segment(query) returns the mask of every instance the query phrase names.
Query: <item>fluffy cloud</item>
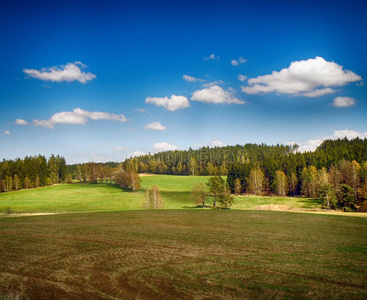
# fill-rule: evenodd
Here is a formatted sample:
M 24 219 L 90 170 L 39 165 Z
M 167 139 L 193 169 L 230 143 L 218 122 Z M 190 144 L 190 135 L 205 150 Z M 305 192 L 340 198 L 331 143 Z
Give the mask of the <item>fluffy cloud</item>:
M 334 62 L 329 62 L 321 57 L 317 57 L 313 59 L 292 62 L 289 67 L 281 70 L 280 72 L 274 71 L 269 75 L 259 76 L 255 78 L 250 78 L 248 81 L 249 86 L 242 87 L 242 91 L 248 94 L 254 94 L 274 92 L 285 94 L 290 94 L 298 96 L 315 97 L 335 92 L 335 90 L 330 87 L 339 87 L 351 82 L 362 81 L 361 77 L 353 72 L 348 70 L 343 70 L 343 67 Z
M 331 138 L 334 139 L 341 139 L 345 137 L 347 137 L 347 139 L 353 139 L 358 137 L 362 139 L 367 138 L 367 132 L 359 132 L 359 131 L 344 129 L 346 130 L 334 130 L 334 132 Z
M 67 63 L 66 65 L 58 67 L 55 66 L 50 68 L 43 68 L 39 71 L 34 69 L 23 69 L 23 72 L 29 76 L 35 78 L 46 81 L 58 82 L 65 81 L 69 82 L 74 81 L 78 81 L 82 83 L 86 83 L 86 82 L 96 78 L 96 74 L 82 72 L 80 68 L 85 68 L 86 66 L 80 62 L 76 62 L 74 63 Z
M 29 123 L 23 119 L 16 119 L 15 122 L 16 125 L 29 125 Z
M 112 113 L 102 112 L 94 111 L 96 112 L 90 112 L 79 108 L 75 108 L 72 112 L 63 112 L 57 113 L 51 116 L 50 120 L 33 120 L 33 125 L 36 126 L 47 127 L 53 129 L 55 124 L 77 124 L 82 125 L 86 124 L 90 120 L 111 120 L 121 122 L 127 122 L 126 118 L 123 114 L 117 115 Z
M 47 120 L 41 120 L 33 119 L 33 125 L 37 127 L 47 127 L 51 129 L 54 129 L 54 125 L 51 121 Z
M 355 99 L 348 97 L 336 97 L 333 102 L 333 106 L 338 107 L 349 107 L 355 105 Z
M 172 151 L 180 149 L 177 147 L 179 146 L 169 144 L 165 142 L 158 142 L 160 143 L 156 143 L 153 145 L 153 149 L 158 152 L 163 151 Z
M 348 139 L 353 139 L 358 137 L 362 139 L 367 138 L 367 132 L 359 132 L 359 131 L 344 129 L 346 130 L 334 130 L 333 134 L 331 136 L 312 139 L 302 143 L 296 143 L 300 146 L 299 147 L 298 151 L 302 152 L 309 151 L 314 151 L 324 140 L 331 139 L 342 139 L 346 137 Z M 292 143 L 286 143 L 289 144 L 294 144 L 294 142 Z
M 246 59 L 242 57 L 241 57 L 237 60 L 232 60 L 231 63 L 233 66 L 237 66 L 243 63 L 247 62 L 247 59 Z
M 200 78 L 196 78 L 188 75 L 183 75 L 183 79 L 188 82 L 205 82 L 205 80 Z
M 309 92 L 302 93 L 304 94 L 302 95 L 308 97 L 312 98 L 321 96 L 329 94 L 335 93 L 337 90 L 330 88 L 322 88 L 320 89 L 315 89 Z
M 244 104 L 245 102 L 233 96 L 233 94 L 229 91 L 227 91 L 216 85 L 210 87 L 195 91 L 192 95 L 191 100 L 193 101 L 197 101 L 206 103 L 223 104 Z
M 210 138 L 207 143 L 208 146 L 211 147 L 222 147 L 226 145 L 226 144 L 216 138 Z
M 147 124 L 144 128 L 148 130 L 164 130 L 168 129 L 159 122 L 152 122 L 154 123 Z
M 129 157 L 137 157 L 146 155 L 148 153 L 145 153 L 141 151 L 135 151 L 131 153 L 130 152 Z
M 220 57 L 219 56 L 215 56 L 215 54 L 212 54 L 208 57 L 204 57 L 203 60 L 211 60 L 220 59 Z
M 248 77 L 245 75 L 243 75 L 239 74 L 237 78 L 238 78 L 239 81 L 244 82 Z
M 185 96 L 181 96 L 171 95 L 171 97 L 170 98 L 166 97 L 161 98 L 159 97 L 150 97 L 146 98 L 145 103 L 148 103 L 153 104 L 157 106 L 161 106 L 165 108 L 170 111 L 174 111 L 185 108 L 190 107 L 190 105 L 189 101 Z
M 202 83 L 202 87 L 210 87 L 221 84 L 225 83 L 222 81 L 224 80 L 218 80 L 216 81 L 203 84 Z
M 6 130 L 8 131 L 4 131 L 4 134 L 7 135 L 11 135 L 10 131 Z
M 236 60 L 232 60 L 231 63 L 233 66 L 238 66 L 239 64 L 240 63 Z

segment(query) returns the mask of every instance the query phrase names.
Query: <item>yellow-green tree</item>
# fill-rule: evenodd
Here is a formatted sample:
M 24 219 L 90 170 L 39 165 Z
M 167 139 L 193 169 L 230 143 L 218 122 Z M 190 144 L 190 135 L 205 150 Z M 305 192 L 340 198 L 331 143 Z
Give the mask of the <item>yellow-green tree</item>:
M 317 171 L 316 167 L 312 166 L 307 167 L 309 168 L 304 168 L 301 174 L 302 188 L 302 194 L 308 197 L 316 198 L 317 196 Z
M 275 178 L 274 181 L 276 194 L 279 196 L 285 196 L 287 193 L 288 187 L 287 178 L 285 174 L 282 170 L 277 170 L 275 174 Z
M 240 195 L 242 192 L 241 180 L 238 178 L 236 178 L 234 186 L 234 191 L 236 195 Z
M 294 196 L 297 194 L 298 184 L 298 179 L 294 172 L 292 172 L 290 178 L 289 182 L 290 190 L 290 194 Z
M 262 193 L 265 181 L 265 177 L 259 166 L 256 168 L 252 168 L 250 172 L 250 174 L 248 180 L 249 189 L 250 193 L 257 195 L 261 195 Z
M 147 189 L 145 203 L 144 201 L 143 207 L 147 209 L 163 209 L 164 207 L 164 201 L 162 197 L 158 187 L 153 185 L 151 189 Z
M 207 196 L 207 190 L 205 184 L 202 182 L 198 182 L 191 190 L 191 196 L 197 204 L 202 205 L 202 207 L 205 207 L 205 200 Z

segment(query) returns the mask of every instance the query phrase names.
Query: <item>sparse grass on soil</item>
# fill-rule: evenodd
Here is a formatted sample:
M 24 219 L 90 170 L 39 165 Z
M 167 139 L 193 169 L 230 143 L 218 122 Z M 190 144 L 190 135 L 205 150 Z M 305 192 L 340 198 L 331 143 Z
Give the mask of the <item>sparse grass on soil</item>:
M 141 209 L 146 193 L 146 189 L 150 188 L 154 185 L 158 186 L 165 202 L 165 209 L 180 209 L 195 208 L 196 205 L 190 196 L 191 188 L 197 183 L 201 181 L 205 183 L 209 180 L 209 176 L 187 176 L 153 175 L 153 176 L 142 176 L 142 187 L 139 192 L 133 193 L 128 190 L 124 190 L 112 184 L 66 184 L 58 185 L 36 189 L 25 190 L 7 193 L 0 193 L 0 213 L 6 215 L 10 210 L 12 215 L 22 213 L 45 213 L 85 212 L 135 210 Z M 235 198 L 235 203 L 232 209 L 254 209 L 277 210 L 316 210 L 320 208 L 319 200 L 304 198 L 239 196 Z M 208 197 L 207 202 L 208 206 L 212 205 L 212 198 Z
M 219 299 L 279 299 L 283 298 L 324 299 L 367 299 L 367 218 L 360 218 L 287 212 L 221 210 L 192 210 L 135 211 L 52 215 L 15 218 L 0 218 L 0 294 L 19 294 L 30 299 Z

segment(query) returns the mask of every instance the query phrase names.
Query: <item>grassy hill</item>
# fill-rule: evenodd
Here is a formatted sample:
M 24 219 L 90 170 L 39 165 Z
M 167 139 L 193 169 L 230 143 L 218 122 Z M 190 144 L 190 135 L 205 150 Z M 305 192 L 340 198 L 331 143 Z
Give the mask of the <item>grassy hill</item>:
M 36 189 L 25 190 L 0 194 L 0 213 L 6 213 L 9 207 L 13 213 L 55 212 L 59 213 L 68 212 L 85 212 L 108 211 L 135 210 L 140 209 L 146 194 L 146 189 L 154 185 L 158 186 L 161 191 L 165 204 L 165 209 L 177 209 L 194 208 L 197 206 L 190 197 L 191 188 L 197 183 L 201 181 L 205 183 L 210 178 L 207 176 L 182 176 L 162 175 L 142 176 L 142 187 L 140 191 L 136 193 L 123 189 L 111 184 L 68 184 L 58 185 Z M 240 196 L 235 198 L 235 204 L 232 209 L 270 209 L 279 208 L 283 210 L 293 209 L 298 210 L 314 210 L 319 208 L 319 204 L 317 200 L 304 198 Z M 212 200 L 208 196 L 208 204 L 212 204 Z
M 52 215 L 15 218 L 0 218 L 0 295 L 19 295 L 31 299 L 237 299 L 280 299 L 284 298 L 317 299 L 367 299 L 367 219 L 350 217 L 285 212 L 202 210 L 164 210 L 160 211 L 135 211 Z

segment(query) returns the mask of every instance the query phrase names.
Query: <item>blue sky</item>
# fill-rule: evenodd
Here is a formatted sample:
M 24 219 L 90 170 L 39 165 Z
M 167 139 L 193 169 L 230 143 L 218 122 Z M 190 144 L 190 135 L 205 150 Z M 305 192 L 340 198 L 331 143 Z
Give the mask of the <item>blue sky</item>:
M 0 76 L 0 158 L 11 159 L 28 155 L 61 154 L 70 163 L 94 161 L 121 161 L 131 155 L 170 149 L 181 149 L 251 143 L 284 144 L 297 142 L 302 150 L 313 150 L 323 139 L 343 137 L 367 137 L 367 90 L 364 81 L 367 76 L 367 22 L 365 16 L 367 5 L 365 1 L 312 0 L 274 1 L 229 1 L 3 1 L 0 10 L 1 61 Z

